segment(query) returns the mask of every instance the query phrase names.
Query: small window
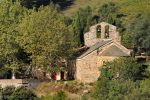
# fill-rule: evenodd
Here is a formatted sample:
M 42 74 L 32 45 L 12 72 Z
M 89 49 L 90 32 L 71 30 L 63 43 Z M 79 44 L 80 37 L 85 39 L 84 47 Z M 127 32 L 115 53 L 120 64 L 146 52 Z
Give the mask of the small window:
M 101 38 L 101 25 L 98 25 L 96 29 L 96 34 L 97 38 Z
M 109 38 L 109 25 L 106 25 L 105 28 L 105 38 Z

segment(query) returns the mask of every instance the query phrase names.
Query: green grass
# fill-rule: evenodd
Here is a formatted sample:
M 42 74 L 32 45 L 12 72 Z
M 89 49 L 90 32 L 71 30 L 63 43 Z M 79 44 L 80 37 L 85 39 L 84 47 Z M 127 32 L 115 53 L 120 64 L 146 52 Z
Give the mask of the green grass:
M 120 7 L 119 9 L 119 13 L 122 13 L 127 15 L 128 17 L 126 18 L 130 20 L 135 14 L 139 13 L 146 14 L 148 11 L 149 13 L 150 5 L 150 0 L 75 0 L 73 4 L 74 5 L 72 5 L 62 12 L 67 16 L 72 16 L 77 12 L 79 8 L 84 8 L 88 6 L 92 7 L 92 9 L 96 10 L 97 8 L 98 7 L 104 4 L 109 2 L 113 2 Z
M 80 8 L 84 8 L 88 6 L 92 7 L 94 9 L 98 8 L 96 7 L 102 5 L 105 3 L 114 1 L 113 2 L 121 1 L 119 0 L 75 0 L 73 4 L 73 6 L 72 4 L 69 8 L 68 6 L 68 9 L 64 10 L 63 13 L 67 16 L 71 16 L 75 14 L 78 10 Z
M 147 70 L 150 71 L 150 61 L 148 61 L 144 64 L 147 65 L 148 65 L 148 66 Z
M 143 15 L 148 13 L 150 8 L 150 0 L 123 0 L 117 3 L 119 4 L 116 4 L 120 7 L 119 12 L 120 13 L 127 15 L 124 20 L 126 20 L 126 22 L 130 21 L 131 19 L 135 17 L 135 15 L 139 14 L 143 14 Z

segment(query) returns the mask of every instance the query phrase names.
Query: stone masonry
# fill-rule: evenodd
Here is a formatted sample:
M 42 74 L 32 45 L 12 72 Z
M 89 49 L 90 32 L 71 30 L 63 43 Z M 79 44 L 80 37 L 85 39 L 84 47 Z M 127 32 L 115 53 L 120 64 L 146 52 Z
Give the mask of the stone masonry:
M 89 47 L 95 44 L 102 39 L 105 39 L 104 35 L 106 30 L 105 31 L 105 26 L 109 25 L 107 26 L 109 26 L 109 31 L 108 35 L 109 33 L 109 38 L 107 39 L 112 39 L 117 42 L 120 43 L 121 39 L 120 35 L 119 37 L 119 32 L 117 32 L 116 26 L 103 22 L 101 23 L 100 23 L 90 27 L 90 31 L 84 34 L 84 37 L 85 45 Z M 97 38 L 96 34 L 96 30 L 97 26 L 101 26 L 101 31 L 100 29 L 101 33 L 101 37 L 99 38 Z
M 117 32 L 116 26 L 108 24 L 108 23 L 103 22 L 98 24 L 97 24 L 91 27 L 89 32 L 85 33 L 84 36 L 85 46 L 88 46 L 89 48 L 89 49 L 77 58 L 76 57 L 75 63 L 75 67 L 73 67 L 73 68 L 75 72 L 75 78 L 78 82 L 87 83 L 91 83 L 96 81 L 100 75 L 100 70 L 104 62 L 111 61 L 117 58 L 121 57 L 125 57 L 130 56 L 130 50 L 126 49 L 125 47 L 121 45 L 120 41 L 121 37 L 119 36 L 119 32 Z M 97 37 L 97 33 L 96 35 L 97 30 L 97 26 L 101 27 L 100 28 L 100 37 Z M 106 26 L 108 27 L 107 34 L 106 33 Z M 106 39 L 106 35 L 108 35 L 107 37 Z

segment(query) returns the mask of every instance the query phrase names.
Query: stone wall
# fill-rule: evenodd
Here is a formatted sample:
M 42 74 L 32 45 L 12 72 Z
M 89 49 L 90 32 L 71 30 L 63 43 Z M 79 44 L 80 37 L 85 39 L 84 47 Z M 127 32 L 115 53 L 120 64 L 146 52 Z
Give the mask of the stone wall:
M 96 36 L 96 28 L 95 27 L 91 27 L 90 30 L 90 32 L 85 33 L 84 36 L 84 44 L 89 47 L 97 43 L 99 40 Z
M 22 86 L 23 82 L 23 80 L 21 79 L 0 79 L 0 84 L 2 88 L 6 87 L 7 86 L 13 86 L 17 87 Z
M 112 61 L 117 58 L 119 57 L 107 56 L 96 56 L 96 51 L 92 53 L 81 59 L 77 59 L 76 66 L 77 64 L 76 68 L 77 66 L 76 74 L 76 78 L 79 82 L 86 83 L 91 83 L 97 81 L 97 80 L 100 75 L 100 70 L 104 62 Z
M 120 55 L 119 53 L 119 50 L 122 50 L 124 54 L 125 51 L 126 53 L 126 54 L 130 55 L 130 50 L 127 49 L 118 43 L 116 42 L 110 42 L 99 48 L 98 48 L 87 55 L 81 58 L 78 58 L 76 61 L 76 71 L 75 76 L 76 74 L 76 79 L 80 82 L 84 83 L 88 83 L 95 82 L 98 78 L 100 75 L 100 70 L 102 66 L 104 63 L 105 62 L 113 61 L 115 59 L 121 56 L 122 56 L 122 51 Z M 110 50 L 113 52 L 108 52 L 108 55 L 105 55 L 101 54 L 108 50 Z M 118 49 L 114 48 L 116 49 L 108 49 L 111 47 L 113 47 L 111 46 L 118 47 Z
M 24 86 L 28 88 L 32 88 L 31 89 L 36 87 L 40 82 L 40 81 L 32 79 L 27 79 L 29 80 L 23 79 L 0 79 L 0 86 L 3 88 L 7 86 L 13 86 L 17 87 Z
M 96 54 L 97 52 L 95 51 L 86 56 L 80 59 L 77 59 L 76 62 L 76 74 L 75 72 L 76 77 L 74 77 L 78 80 L 77 81 L 84 83 L 88 83 L 93 82 L 97 80 L 97 76 L 99 76 L 99 70 L 97 66 L 97 59 Z
M 111 39 L 119 43 L 121 42 L 121 38 L 118 31 L 117 32 L 116 26 L 103 22 L 102 23 L 98 24 L 95 25 L 90 27 L 90 31 L 84 34 L 84 37 L 85 45 L 89 47 L 95 44 L 99 41 L 101 40 L 99 39 L 105 39 L 105 34 L 104 36 L 105 32 L 105 26 L 108 25 L 109 27 L 109 38 L 107 39 Z M 102 26 L 101 27 L 101 37 L 99 38 L 97 38 L 96 33 L 96 29 L 98 25 Z
M 75 72 L 76 77 L 75 77 L 79 82 L 86 83 L 91 83 L 97 81 L 97 80 L 100 75 L 100 70 L 102 66 L 104 63 L 105 62 L 112 61 L 117 58 L 119 57 L 113 56 L 102 56 L 98 54 L 105 50 L 112 44 L 114 44 L 112 43 L 108 45 L 107 45 L 101 49 L 98 49 L 87 55 L 82 58 L 78 58 L 76 61 L 76 74 Z
M 78 58 L 76 59 L 76 63 L 74 68 L 76 68 L 75 78 L 80 82 L 85 83 L 91 83 L 96 81 L 100 75 L 100 71 L 101 67 L 102 66 L 104 62 L 112 61 L 120 56 L 124 55 L 122 54 L 124 53 L 128 53 L 128 55 L 130 55 L 130 51 L 121 45 L 121 38 L 118 31 L 117 32 L 116 26 L 103 22 L 96 25 L 90 27 L 90 31 L 84 34 L 84 38 L 85 46 L 91 47 L 92 46 L 97 43 L 102 39 L 109 39 L 113 41 L 113 44 L 112 42 L 108 44 L 102 45 L 104 46 L 98 49 L 93 51 L 87 55 L 82 58 Z M 100 37 L 97 37 L 97 30 L 97 26 L 101 28 L 98 31 L 101 32 L 100 35 Z M 109 50 L 113 52 L 105 52 L 109 54 L 107 55 L 101 55 L 102 52 Z M 121 53 L 120 55 L 116 55 L 120 50 L 124 52 L 119 52 Z M 115 48 L 110 48 L 110 47 L 114 47 Z M 108 30 L 104 29 L 107 28 Z M 108 36 L 108 37 L 105 36 L 109 35 Z M 106 27 L 107 26 L 109 27 Z M 109 34 L 106 34 L 107 33 Z

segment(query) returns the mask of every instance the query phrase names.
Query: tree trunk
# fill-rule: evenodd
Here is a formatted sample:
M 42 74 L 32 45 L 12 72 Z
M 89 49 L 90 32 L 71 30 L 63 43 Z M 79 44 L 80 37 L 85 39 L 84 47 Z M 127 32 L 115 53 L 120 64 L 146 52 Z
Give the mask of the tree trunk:
M 15 74 L 14 68 L 12 71 L 12 79 L 16 79 Z

